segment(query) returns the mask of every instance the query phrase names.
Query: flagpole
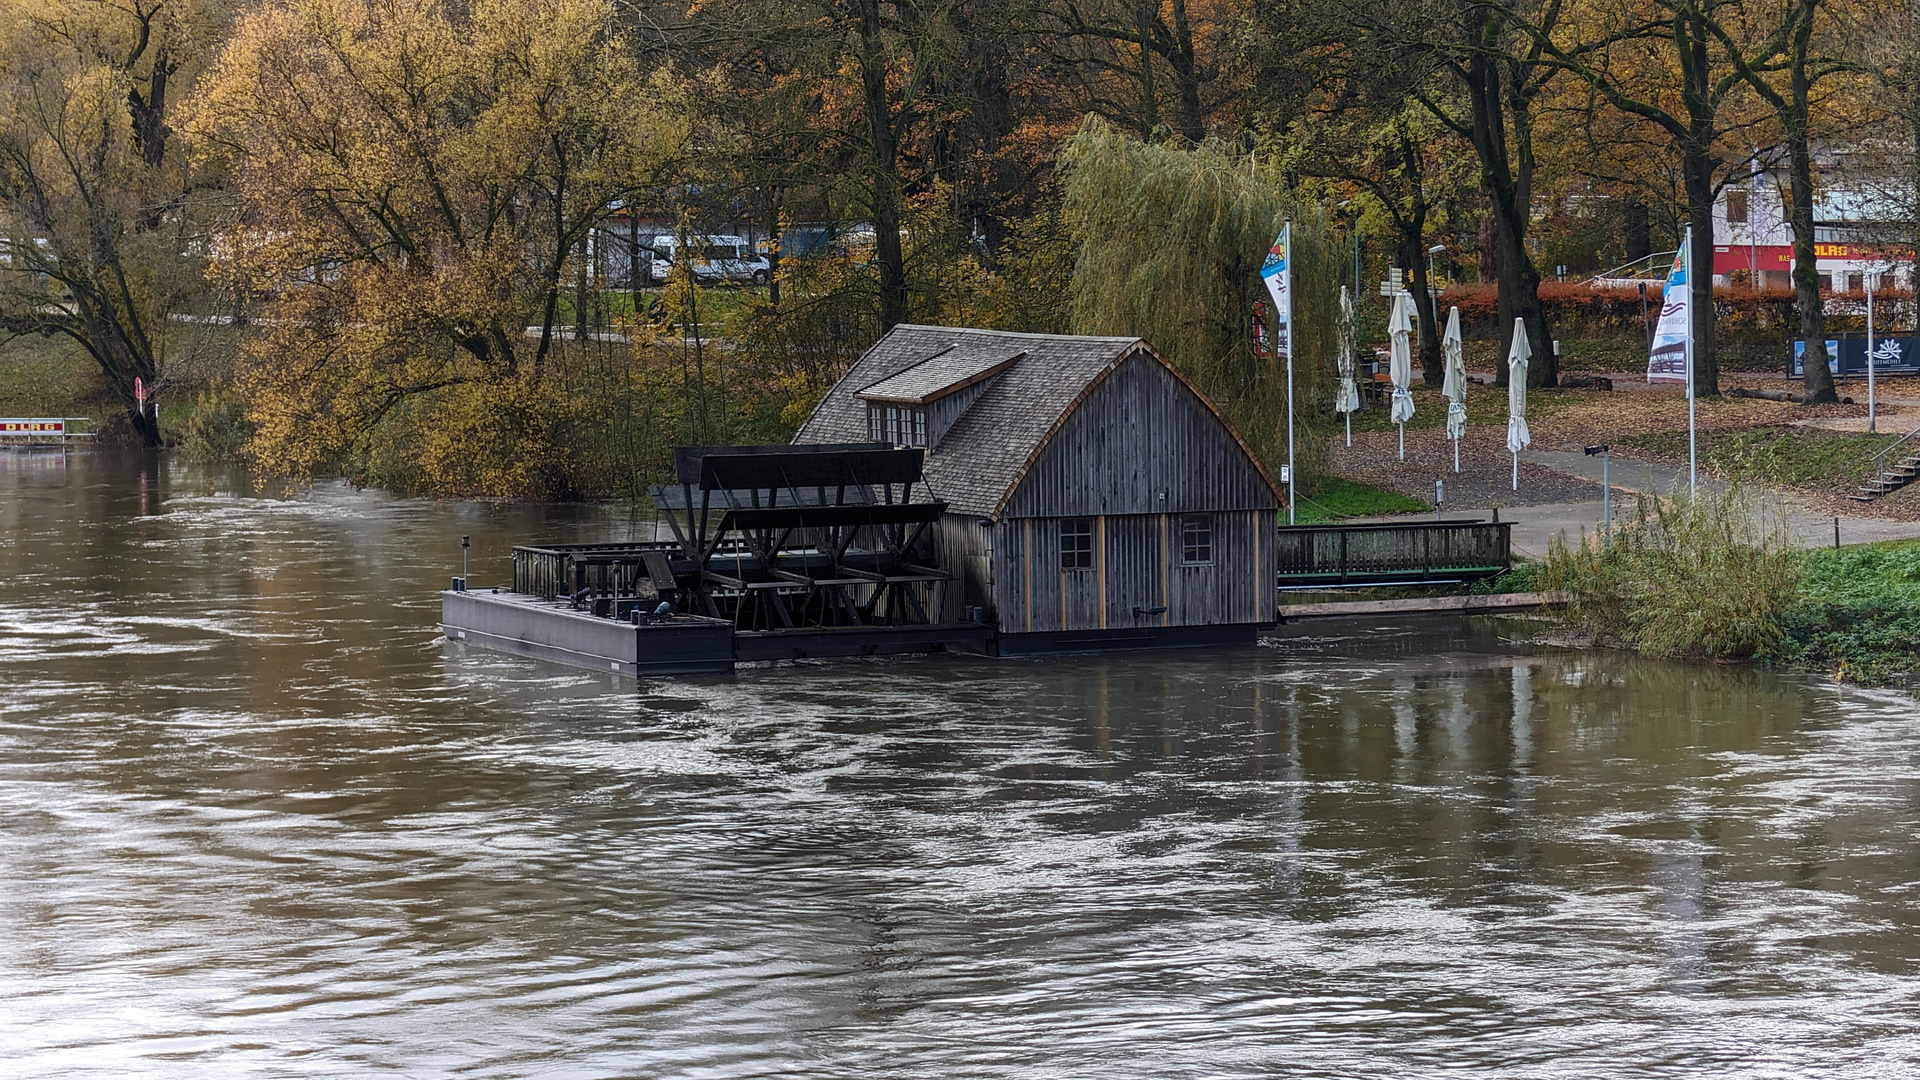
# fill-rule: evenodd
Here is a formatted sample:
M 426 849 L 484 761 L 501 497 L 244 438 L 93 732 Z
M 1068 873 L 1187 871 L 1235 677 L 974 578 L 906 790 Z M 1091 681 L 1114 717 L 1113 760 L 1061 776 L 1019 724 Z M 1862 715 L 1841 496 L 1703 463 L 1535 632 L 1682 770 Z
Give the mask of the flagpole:
M 1863 276 L 1867 301 L 1867 342 L 1868 430 L 1869 434 L 1877 434 L 1875 380 L 1875 345 L 1874 292 L 1878 272 L 1868 271 Z
M 1692 277 L 1699 272 L 1692 243 L 1693 233 L 1689 224 L 1685 237 L 1687 280 L 1687 318 L 1685 338 L 1686 391 L 1689 427 L 1689 478 L 1690 496 L 1697 496 L 1697 445 L 1696 400 L 1694 373 L 1694 323 L 1696 315 L 1692 298 L 1694 294 Z
M 1294 348 L 1292 291 L 1291 286 L 1293 255 L 1291 248 L 1291 223 L 1290 218 L 1283 226 L 1285 301 L 1286 310 L 1282 314 L 1286 337 L 1287 359 L 1287 448 L 1288 474 L 1287 492 L 1288 506 L 1288 525 L 1295 525 L 1295 490 L 1298 485 L 1295 464 L 1294 397 Z

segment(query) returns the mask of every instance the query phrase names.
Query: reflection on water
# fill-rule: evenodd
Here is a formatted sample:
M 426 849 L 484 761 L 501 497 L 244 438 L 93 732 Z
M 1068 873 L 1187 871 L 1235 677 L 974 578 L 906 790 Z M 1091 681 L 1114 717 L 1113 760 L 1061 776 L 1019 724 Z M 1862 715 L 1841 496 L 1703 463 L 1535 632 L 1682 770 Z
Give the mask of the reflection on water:
M 331 486 L 275 497 L 177 463 L 0 456 L 0 1057 L 24 1075 L 318 1075 L 397 1068 L 409 1075 L 838 1076 L 1372 1076 L 1895 1075 L 1920 1070 L 1915 703 L 1756 673 L 1522 648 L 1518 624 L 1433 619 L 1410 627 L 1312 626 L 1247 652 L 1009 662 L 948 656 L 749 668 L 732 677 L 643 683 L 462 649 L 436 636 L 434 590 L 458 568 L 460 534 L 473 535 L 476 581 L 503 579 L 514 539 L 618 536 L 648 526 L 606 509 L 424 504 Z

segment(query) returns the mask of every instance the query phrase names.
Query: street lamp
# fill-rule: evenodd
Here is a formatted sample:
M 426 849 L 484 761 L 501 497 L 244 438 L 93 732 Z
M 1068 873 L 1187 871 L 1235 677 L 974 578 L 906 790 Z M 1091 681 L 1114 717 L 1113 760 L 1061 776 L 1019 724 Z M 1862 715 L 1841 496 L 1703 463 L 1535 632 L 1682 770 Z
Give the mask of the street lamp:
M 1428 284 L 1429 290 L 1433 292 L 1434 284 L 1434 256 L 1446 251 L 1446 245 L 1442 243 L 1436 243 L 1427 249 L 1429 265 Z
M 1600 444 L 1583 447 L 1586 456 L 1603 456 L 1603 545 L 1610 545 L 1611 500 L 1610 473 L 1610 444 Z

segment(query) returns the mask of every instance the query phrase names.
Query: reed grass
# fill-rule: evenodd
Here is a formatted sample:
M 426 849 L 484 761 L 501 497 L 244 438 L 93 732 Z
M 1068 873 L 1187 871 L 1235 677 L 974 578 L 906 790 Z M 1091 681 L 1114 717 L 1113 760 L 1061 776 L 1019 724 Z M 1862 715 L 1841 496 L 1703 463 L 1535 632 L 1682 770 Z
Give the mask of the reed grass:
M 1605 541 L 1583 535 L 1575 545 L 1555 537 L 1540 575 L 1543 588 L 1568 591 L 1567 618 L 1599 639 L 1617 641 L 1653 655 L 1741 661 L 1769 654 L 1788 638 L 1787 614 L 1796 600 L 1805 565 L 1780 513 L 1735 488 L 1727 493 L 1640 498 Z

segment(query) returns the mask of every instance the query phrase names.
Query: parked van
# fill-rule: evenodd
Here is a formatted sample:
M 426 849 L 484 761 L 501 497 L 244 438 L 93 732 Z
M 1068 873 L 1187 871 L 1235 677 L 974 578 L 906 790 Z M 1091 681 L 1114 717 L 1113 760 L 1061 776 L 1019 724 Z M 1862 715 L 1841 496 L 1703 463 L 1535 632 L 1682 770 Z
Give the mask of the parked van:
M 693 238 L 692 270 L 699 281 L 727 281 L 765 284 L 769 279 L 770 264 L 769 259 L 741 236 L 716 235 Z M 681 255 L 678 236 L 668 234 L 655 236 L 649 245 L 655 255 L 651 263 L 651 280 L 663 284 Z

